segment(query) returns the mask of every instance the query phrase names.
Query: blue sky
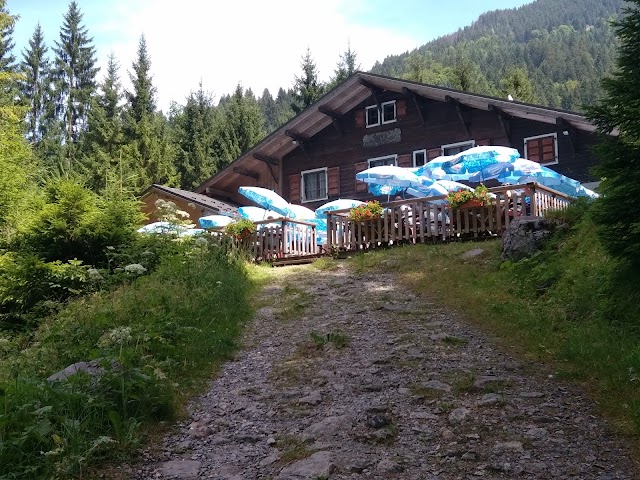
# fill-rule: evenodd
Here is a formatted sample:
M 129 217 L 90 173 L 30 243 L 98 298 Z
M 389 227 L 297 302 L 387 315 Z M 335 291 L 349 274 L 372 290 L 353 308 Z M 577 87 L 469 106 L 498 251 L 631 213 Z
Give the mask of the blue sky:
M 197 89 L 199 82 L 216 96 L 231 92 L 238 82 L 260 94 L 265 87 L 275 94 L 279 86 L 290 87 L 299 69 L 300 58 L 309 46 L 320 71 L 320 78 L 326 80 L 332 74 L 339 56 L 349 42 L 357 53 L 362 69 L 369 69 L 377 60 L 415 48 L 434 38 L 452 32 L 470 23 L 486 10 L 518 7 L 532 0 L 395 0 L 324 0 L 320 2 L 303 2 L 299 0 L 245 0 L 223 1 L 189 0 L 76 0 L 84 16 L 84 23 L 94 40 L 100 65 L 105 65 L 107 54 L 113 50 L 121 65 L 121 77 L 125 86 L 140 35 L 145 33 L 152 62 L 152 71 L 157 89 L 159 106 L 166 110 L 171 100 L 182 103 L 191 90 Z M 68 0 L 8 0 L 7 7 L 10 13 L 20 15 L 14 34 L 17 51 L 21 53 L 39 20 L 42 26 L 47 44 L 50 48 L 58 36 L 63 17 L 68 8 Z

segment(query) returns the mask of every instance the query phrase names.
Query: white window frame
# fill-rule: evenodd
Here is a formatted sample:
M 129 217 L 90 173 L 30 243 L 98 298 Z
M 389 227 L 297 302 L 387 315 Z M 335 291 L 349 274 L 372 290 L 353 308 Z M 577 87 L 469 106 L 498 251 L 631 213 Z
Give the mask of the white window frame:
M 418 165 L 416 165 L 416 154 L 421 153 L 424 155 L 425 164 L 428 163 L 427 150 L 425 149 L 419 149 L 421 150 L 417 150 L 413 151 L 412 158 L 412 164 L 414 168 L 418 167 Z
M 534 136 L 524 138 L 524 158 L 528 160 L 528 153 L 527 142 L 531 140 L 535 140 L 548 137 L 554 137 L 554 146 L 555 160 L 551 162 L 541 163 L 539 164 L 543 166 L 551 165 L 555 165 L 559 163 L 559 156 L 558 143 L 557 132 L 553 132 L 555 133 L 551 133 Z
M 449 144 L 443 145 L 441 145 L 440 150 L 441 155 L 445 155 L 445 149 L 450 148 L 464 146 L 469 144 L 471 149 L 472 148 L 476 146 L 475 140 L 470 140 L 466 141 Z
M 329 199 L 328 198 L 328 173 L 327 175 L 328 167 L 323 167 L 309 170 L 301 171 L 300 176 L 301 186 L 301 203 L 307 203 L 325 200 Z M 311 199 L 306 199 L 305 196 L 305 184 L 304 186 L 305 178 L 305 174 L 315 173 L 318 172 L 324 172 L 325 178 L 325 193 L 324 197 Z
M 366 107 L 365 112 L 365 116 L 366 128 L 374 127 L 380 125 L 381 117 L 381 113 L 376 104 L 372 106 L 370 106 Z M 378 112 L 378 122 L 376 123 L 369 123 L 369 120 L 368 111 L 374 109 Z
M 397 154 L 393 154 L 391 155 L 386 155 L 378 157 L 367 159 L 367 164 L 368 168 L 372 168 L 371 166 L 371 162 L 373 161 L 385 159 L 389 158 L 393 158 L 394 160 L 393 166 L 397 166 L 397 159 L 398 155 Z
M 380 116 L 381 122 L 382 124 L 386 124 L 393 123 L 397 121 L 397 112 L 396 100 L 381 103 L 381 109 Z M 385 120 L 383 113 L 384 113 L 384 106 L 390 104 L 394 105 L 393 106 L 393 119 L 389 120 Z
M 397 121 L 397 111 L 396 100 L 391 100 L 393 101 L 382 102 L 379 109 L 377 105 L 367 106 L 365 109 L 365 120 L 366 128 L 369 128 L 382 125 L 387 124 L 393 123 Z M 393 119 L 390 120 L 386 120 L 383 118 L 384 106 L 392 104 L 394 113 Z M 378 112 L 378 123 L 369 123 L 368 111 L 375 108 Z

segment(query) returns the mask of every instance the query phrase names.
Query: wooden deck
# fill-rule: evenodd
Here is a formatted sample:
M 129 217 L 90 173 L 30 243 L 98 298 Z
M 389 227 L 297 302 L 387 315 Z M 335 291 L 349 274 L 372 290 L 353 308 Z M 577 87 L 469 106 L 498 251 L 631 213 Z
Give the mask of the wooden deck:
M 391 245 L 458 241 L 500 236 L 507 229 L 514 218 L 525 215 L 544 216 L 546 212 L 565 208 L 570 204 L 571 198 L 561 193 L 535 183 L 498 187 L 489 190 L 495 197 L 490 205 L 463 209 L 453 209 L 447 204 L 441 202 L 446 196 L 419 198 L 383 203 L 384 211 L 382 218 L 365 222 L 355 222 L 348 219 L 349 210 L 332 211 L 327 213 L 328 237 L 328 250 L 349 251 L 365 250 Z
M 338 210 L 327 212 L 327 244 L 323 246 L 317 244 L 316 224 L 284 217 L 255 222 L 257 229 L 252 235 L 240 241 L 234 241 L 236 246 L 247 249 L 254 260 L 272 262 L 275 266 L 310 262 L 328 253 L 353 252 L 403 244 L 461 241 L 501 236 L 514 218 L 525 215 L 544 216 L 547 212 L 566 208 L 571 202 L 571 198 L 559 192 L 535 183 L 518 185 L 497 187 L 488 189 L 495 197 L 490 205 L 464 209 L 453 209 L 447 204 L 442 202 L 446 196 L 418 198 L 383 203 L 384 212 L 381 218 L 365 222 L 354 222 L 349 219 L 349 210 Z M 221 238 L 227 237 L 223 230 L 217 229 Z

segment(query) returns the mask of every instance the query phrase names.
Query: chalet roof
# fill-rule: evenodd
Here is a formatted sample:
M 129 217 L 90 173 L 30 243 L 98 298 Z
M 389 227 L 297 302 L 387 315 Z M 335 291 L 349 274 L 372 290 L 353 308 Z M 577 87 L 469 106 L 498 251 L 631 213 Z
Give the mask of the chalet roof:
M 217 212 L 221 214 L 234 215 L 238 215 L 238 207 L 229 203 L 200 194 L 158 184 L 154 184 L 143 194 L 143 198 L 154 189 L 164 193 L 195 204 L 201 207 Z
M 210 188 L 213 194 L 226 191 L 233 195 L 232 186 L 240 175 L 250 179 L 273 175 L 273 166 L 278 165 L 281 159 L 297 147 L 297 143 L 309 139 L 367 99 L 374 93 L 388 91 L 406 94 L 409 99 L 413 96 L 420 97 L 434 101 L 450 102 L 482 110 L 492 110 L 506 117 L 516 117 L 556 125 L 560 125 L 593 133 L 597 128 L 583 116 L 573 112 L 507 100 L 489 96 L 463 92 L 447 88 L 362 72 L 356 72 L 341 84 L 330 91 L 284 125 L 269 135 L 251 149 L 215 175 L 201 184 L 195 191 L 202 193 Z

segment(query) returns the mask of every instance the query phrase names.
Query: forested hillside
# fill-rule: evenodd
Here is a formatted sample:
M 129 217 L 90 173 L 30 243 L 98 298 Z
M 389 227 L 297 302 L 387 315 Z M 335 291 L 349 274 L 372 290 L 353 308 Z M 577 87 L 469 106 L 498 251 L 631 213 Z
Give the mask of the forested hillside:
M 493 11 L 483 14 L 470 26 L 426 44 L 411 52 L 388 57 L 373 67 L 373 73 L 402 77 L 474 92 L 504 96 L 511 95 L 516 99 L 572 110 L 582 111 L 584 105 L 592 105 L 600 93 L 600 79 L 612 71 L 616 55 L 617 41 L 609 21 L 619 15 L 625 0 L 538 0 L 519 8 Z

